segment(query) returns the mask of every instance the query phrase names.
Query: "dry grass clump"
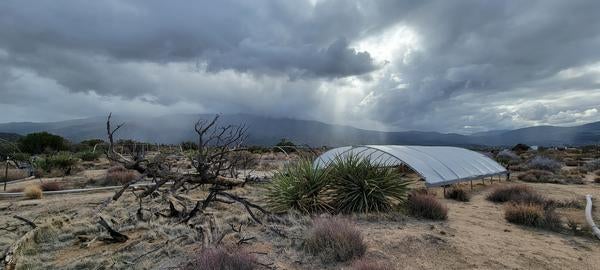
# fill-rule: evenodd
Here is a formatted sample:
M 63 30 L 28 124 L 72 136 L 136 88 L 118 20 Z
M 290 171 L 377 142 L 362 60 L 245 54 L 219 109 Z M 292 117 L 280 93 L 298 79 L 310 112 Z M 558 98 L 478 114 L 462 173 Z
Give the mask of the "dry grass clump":
M 207 270 L 251 270 L 256 268 L 256 258 L 248 253 L 238 249 L 230 252 L 222 248 L 205 248 L 198 254 L 197 258 L 187 264 L 182 268 L 185 270 L 194 270 L 198 269 Z
M 552 179 L 554 178 L 554 173 L 544 170 L 528 170 L 518 176 L 518 179 L 525 182 L 547 183 L 553 181 Z
M 37 185 L 30 185 L 26 187 L 23 192 L 25 197 L 28 199 L 41 199 L 43 194 L 42 189 Z
M 407 201 L 406 206 L 409 214 L 417 217 L 421 217 L 429 219 L 438 220 L 443 220 L 447 219 L 448 208 L 439 201 L 435 196 L 427 194 L 417 193 L 411 193 Z
M 130 182 L 138 178 L 139 174 L 137 171 L 129 170 L 121 166 L 115 166 L 108 169 L 105 181 L 101 184 L 106 185 L 122 185 Z
M 453 186 L 445 195 L 444 197 L 448 199 L 452 199 L 458 201 L 464 202 L 468 202 L 470 199 L 470 197 L 468 193 L 463 187 L 459 186 Z
M 362 257 L 366 251 L 367 247 L 359 230 L 347 220 L 339 217 L 333 217 L 329 218 L 321 218 L 315 219 L 306 239 L 305 238 L 304 246 L 307 252 L 313 255 L 318 255 L 325 261 L 329 261 L 333 260 L 343 262 L 356 258 Z
M 505 219 L 509 222 L 522 225 L 531 226 L 537 226 L 543 221 L 544 215 L 544 210 L 542 206 L 537 204 L 517 203 L 519 204 L 509 204 L 505 209 Z
M 543 205 L 530 203 L 517 203 L 508 205 L 505 209 L 505 219 L 511 223 L 544 229 L 559 230 L 563 227 L 559 216 L 555 212 L 553 208 L 544 209 Z
M 544 204 L 546 201 L 544 197 L 540 195 L 528 186 L 524 185 L 511 185 L 509 186 L 501 186 L 494 189 L 486 198 L 487 200 L 500 203 L 507 202 L 516 202 L 529 203 Z
M 46 181 L 48 182 L 43 182 L 40 186 L 43 191 L 58 191 L 63 189 L 62 185 L 58 182 L 54 181 Z
M 392 268 L 384 264 L 384 263 L 371 260 L 364 258 L 359 259 L 353 262 L 350 269 L 353 270 L 392 270 Z

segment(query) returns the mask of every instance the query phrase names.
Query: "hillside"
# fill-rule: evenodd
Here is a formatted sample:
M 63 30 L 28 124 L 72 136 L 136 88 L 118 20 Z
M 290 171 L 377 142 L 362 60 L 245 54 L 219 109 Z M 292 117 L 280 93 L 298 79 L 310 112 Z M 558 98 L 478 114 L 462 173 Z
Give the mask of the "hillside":
M 600 142 L 600 122 L 571 127 L 540 126 L 509 130 L 488 131 L 471 135 L 449 134 L 434 132 L 408 131 L 404 132 L 386 132 L 365 130 L 347 126 L 327 124 L 317 121 L 266 117 L 243 114 L 223 115 L 220 120 L 221 125 L 238 125 L 244 123 L 248 126 L 249 132 L 248 144 L 271 145 L 276 143 L 282 138 L 287 138 L 299 144 L 336 146 L 354 144 L 396 144 L 429 145 L 486 145 L 495 146 L 522 143 L 534 145 L 576 145 L 595 144 Z M 119 132 L 118 137 L 156 143 L 178 143 L 182 141 L 194 139 L 193 125 L 199 119 L 210 119 L 213 115 L 178 114 L 158 117 L 114 118 L 114 122 L 125 122 L 126 124 Z M 90 118 L 56 122 L 39 123 L 25 122 L 0 124 L 0 132 L 14 133 L 23 135 L 31 132 L 46 131 L 63 136 L 73 141 L 105 137 L 105 117 L 94 117 Z

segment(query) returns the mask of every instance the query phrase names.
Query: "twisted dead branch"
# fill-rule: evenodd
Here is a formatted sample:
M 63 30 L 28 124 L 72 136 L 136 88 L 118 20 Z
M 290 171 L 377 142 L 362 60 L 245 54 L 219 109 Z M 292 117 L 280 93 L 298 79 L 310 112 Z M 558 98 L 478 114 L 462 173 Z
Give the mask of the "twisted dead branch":
M 186 223 L 199 214 L 212 203 L 239 203 L 243 206 L 255 222 L 261 223 L 254 210 L 257 210 L 266 215 L 268 211 L 244 198 L 232 194 L 226 191 L 238 186 L 242 186 L 247 180 L 224 176 L 241 161 L 233 159 L 231 153 L 240 150 L 247 137 L 247 127 L 243 125 L 237 126 L 231 125 L 221 126 L 217 125 L 219 114 L 210 120 L 200 120 L 195 123 L 194 127 L 197 137 L 197 147 L 187 156 L 195 171 L 191 173 L 184 173 L 172 170 L 173 165 L 168 163 L 166 156 L 160 153 L 150 160 L 136 155 L 129 158 L 115 151 L 114 140 L 117 131 L 123 127 L 124 123 L 118 124 L 114 129 L 111 125 L 112 114 L 109 114 L 106 123 L 106 128 L 109 145 L 106 151 L 106 155 L 109 160 L 131 170 L 137 170 L 141 176 L 125 184 L 112 196 L 112 201 L 117 201 L 133 184 L 148 178 L 152 178 L 153 185 L 148 186 L 139 194 L 134 193 L 139 203 L 138 216 L 143 208 L 144 199 L 154 194 L 161 194 L 168 208 L 169 214 L 163 216 L 181 219 L 181 223 Z M 194 203 L 194 207 L 188 212 L 186 204 L 190 202 L 177 194 L 205 186 L 210 186 L 210 191 L 207 197 Z M 169 188 L 165 188 L 167 183 L 173 183 Z

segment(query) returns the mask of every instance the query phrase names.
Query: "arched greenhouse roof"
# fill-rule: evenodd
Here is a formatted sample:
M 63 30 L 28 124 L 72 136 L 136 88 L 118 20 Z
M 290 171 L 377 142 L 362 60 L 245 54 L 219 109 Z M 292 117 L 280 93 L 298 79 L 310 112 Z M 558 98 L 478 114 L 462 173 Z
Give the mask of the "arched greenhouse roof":
M 317 167 L 326 167 L 338 157 L 343 158 L 344 156 L 355 155 L 365 158 L 369 158 L 372 163 L 384 166 L 406 165 L 412 169 L 426 181 L 426 186 L 431 187 L 447 185 L 463 181 L 498 175 L 506 174 L 507 170 L 503 166 L 486 156 L 480 153 L 462 148 L 457 147 L 439 146 L 414 146 L 392 145 L 364 145 L 360 146 L 347 146 L 332 149 L 322 154 L 314 161 L 313 165 Z

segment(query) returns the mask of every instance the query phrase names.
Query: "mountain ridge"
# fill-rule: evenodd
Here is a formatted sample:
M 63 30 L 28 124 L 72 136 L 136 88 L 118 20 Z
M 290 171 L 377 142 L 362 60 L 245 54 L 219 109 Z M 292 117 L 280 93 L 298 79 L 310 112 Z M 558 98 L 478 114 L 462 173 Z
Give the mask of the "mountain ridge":
M 248 143 L 258 145 L 273 145 L 283 138 L 289 139 L 299 144 L 307 144 L 313 146 L 335 146 L 357 144 L 401 144 L 424 145 L 445 145 L 466 146 L 471 145 L 504 146 L 522 143 L 533 145 L 580 145 L 600 143 L 600 121 L 572 127 L 540 126 L 527 127 L 511 130 L 494 130 L 466 135 L 454 133 L 443 133 L 432 131 L 379 131 L 362 129 L 350 126 L 324 123 L 319 121 L 287 118 L 276 118 L 245 114 L 232 114 L 220 116 L 220 125 L 238 125 L 244 123 L 248 126 Z M 211 119 L 215 114 L 174 114 L 155 117 L 125 117 L 113 116 L 113 123 L 127 123 L 119 131 L 117 137 L 156 143 L 177 143 L 188 140 L 193 140 L 195 136 L 193 125 L 199 119 Z M 106 136 L 105 124 L 106 118 L 101 116 L 53 122 L 20 122 L 0 123 L 0 132 L 13 133 L 23 135 L 33 132 L 45 131 L 59 135 L 73 141 L 97 138 L 102 138 Z

